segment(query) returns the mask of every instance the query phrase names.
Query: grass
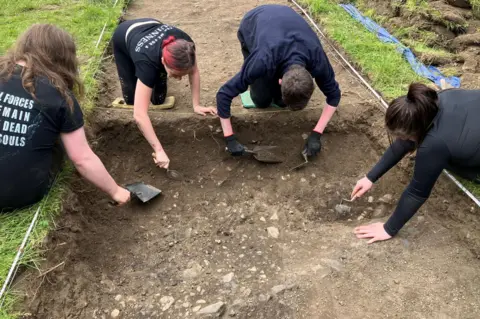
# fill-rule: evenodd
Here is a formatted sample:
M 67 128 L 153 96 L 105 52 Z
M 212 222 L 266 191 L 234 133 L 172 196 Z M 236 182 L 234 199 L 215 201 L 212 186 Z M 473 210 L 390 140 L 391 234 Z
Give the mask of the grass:
M 409 83 L 416 81 L 429 83 L 429 81 L 419 77 L 395 49 L 392 45 L 382 43 L 362 25 L 356 21 L 337 4 L 326 0 L 301 0 L 303 4 L 309 6 L 310 10 L 321 23 L 330 38 L 337 42 L 347 53 L 353 61 L 369 79 L 374 88 L 388 100 L 406 94 Z M 451 53 L 430 47 L 421 42 L 410 42 L 418 53 L 430 53 L 451 57 Z M 480 185 L 458 178 L 475 196 L 480 197 Z M 406 5 L 412 7 L 420 7 L 424 10 L 426 2 L 422 0 L 407 0 Z M 456 73 L 455 69 L 445 69 L 447 77 Z M 480 0 L 473 0 L 472 5 L 480 7 Z M 368 13 L 374 15 L 374 10 Z
M 321 22 L 327 31 L 329 37 L 341 46 L 348 54 L 353 61 L 369 79 L 374 88 L 378 91 L 388 100 L 392 99 L 406 93 L 410 83 L 416 81 L 427 83 L 427 80 L 420 77 L 413 71 L 410 66 L 396 50 L 394 45 L 382 43 L 375 35 L 371 33 L 355 20 L 338 5 L 327 0 L 302 0 L 302 3 L 308 5 L 311 11 Z
M 77 44 L 79 58 L 81 62 L 81 72 L 85 82 L 86 90 L 86 97 L 81 103 L 86 114 L 93 106 L 93 98 L 97 92 L 98 86 L 94 76 L 101 61 L 101 57 L 115 27 L 119 16 L 126 1 L 120 0 L 113 8 L 114 0 L 0 0 L 2 27 L 0 31 L 0 54 L 4 54 L 14 43 L 17 37 L 33 23 L 53 23 L 69 31 L 74 37 Z M 40 217 L 20 264 L 29 267 L 36 265 L 41 258 L 42 242 L 53 226 L 53 219 L 61 212 L 62 204 L 62 198 L 65 194 L 72 171 L 69 165 L 60 175 L 49 195 L 40 203 L 34 207 L 9 214 L 0 215 L 0 286 L 2 286 L 27 229 L 38 206 L 42 207 Z M 9 319 L 17 317 L 13 309 L 15 301 L 15 292 L 10 291 L 3 307 L 0 311 L 0 319 Z M 99 36 L 105 23 L 107 23 L 101 43 L 96 47 Z

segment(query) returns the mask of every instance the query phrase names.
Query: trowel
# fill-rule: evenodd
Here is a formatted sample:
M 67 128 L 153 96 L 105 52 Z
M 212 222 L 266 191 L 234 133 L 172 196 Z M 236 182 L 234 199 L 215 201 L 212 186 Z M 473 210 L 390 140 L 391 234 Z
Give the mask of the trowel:
M 153 186 L 146 184 L 142 182 L 135 182 L 137 183 L 133 183 L 125 185 L 125 188 L 129 191 L 130 191 L 132 199 L 134 197 L 138 198 L 141 202 L 145 203 L 156 197 L 161 194 L 161 190 L 160 190 Z M 114 205 L 118 205 L 118 203 L 114 201 L 111 201 L 110 204 Z
M 308 158 L 307 151 L 305 150 L 303 150 L 301 154 L 304 161 L 300 164 L 292 168 L 291 171 L 296 170 L 300 168 L 305 166 L 305 165 L 309 163 Z
M 252 149 L 246 148 L 244 149 L 245 153 L 253 155 L 254 158 L 258 161 L 268 163 L 279 163 L 283 162 L 283 159 L 276 153 L 270 150 L 276 149 L 278 147 L 276 146 L 256 146 Z

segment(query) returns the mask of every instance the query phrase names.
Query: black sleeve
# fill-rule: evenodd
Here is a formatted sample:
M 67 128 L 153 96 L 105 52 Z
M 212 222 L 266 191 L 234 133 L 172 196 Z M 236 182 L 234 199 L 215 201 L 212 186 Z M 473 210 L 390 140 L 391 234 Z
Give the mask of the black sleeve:
M 78 129 L 84 125 L 83 113 L 79 104 L 75 97 L 74 98 L 73 93 L 71 96 L 73 100 L 73 108 L 71 108 L 65 100 L 58 114 L 59 115 L 57 118 L 59 122 L 58 123 L 59 131 L 62 133 L 67 133 L 72 132 Z
M 341 97 L 341 91 L 338 83 L 335 78 L 335 74 L 333 69 L 323 49 L 320 54 L 319 61 L 313 70 L 312 74 L 315 79 L 316 84 L 326 97 L 326 101 L 328 105 L 335 107 L 339 105 Z
M 238 73 L 221 87 L 217 93 L 216 97 L 217 103 L 217 109 L 219 117 L 224 118 L 229 118 L 231 114 L 230 111 L 232 100 L 240 94 L 247 91 L 249 85 L 252 84 L 254 80 L 262 76 L 267 75 L 267 68 L 264 62 L 258 58 L 258 54 L 251 53 L 245 61 L 240 72 Z
M 385 231 L 391 236 L 396 235 L 401 228 L 408 222 L 428 198 L 434 185 L 442 171 L 447 166 L 450 156 L 449 150 L 443 141 L 436 140 L 426 146 L 422 145 L 417 152 L 414 172 L 412 180 L 402 195 L 393 214 L 384 225 Z
M 382 157 L 366 176 L 373 183 L 374 183 L 393 167 L 407 154 L 415 149 L 415 143 L 411 141 L 406 140 L 396 139 L 385 152 Z
M 156 82 L 156 80 L 158 76 L 159 71 L 157 67 L 147 61 L 139 61 L 135 63 L 135 75 L 139 80 L 140 78 L 141 82 L 150 88 L 153 88 Z

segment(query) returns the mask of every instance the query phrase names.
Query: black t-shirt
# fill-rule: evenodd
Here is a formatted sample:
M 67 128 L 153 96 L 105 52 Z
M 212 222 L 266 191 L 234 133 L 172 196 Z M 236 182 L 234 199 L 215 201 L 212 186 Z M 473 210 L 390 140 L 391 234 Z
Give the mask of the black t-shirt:
M 426 136 L 417 150 L 413 177 L 410 183 L 399 200 L 396 210 L 384 226 L 387 233 L 394 236 L 423 204 L 429 196 L 438 178 L 444 168 L 464 170 L 480 170 L 480 90 L 473 90 L 451 89 L 439 93 L 439 110 Z M 386 151 L 380 160 L 367 175 L 370 181 L 375 182 L 391 168 L 397 164 L 404 156 L 415 149 L 415 144 L 410 141 L 397 139 Z
M 0 82 L 0 211 L 4 209 L 18 208 L 38 202 L 49 189 L 51 180 L 50 172 L 52 165 L 52 155 L 60 134 L 75 131 L 84 125 L 82 112 L 78 102 L 74 99 L 73 113 L 66 101 L 56 89 L 44 78 L 38 78 L 35 82 L 36 100 L 23 88 L 21 77 L 21 67 L 17 67 L 12 77 L 7 82 Z
M 173 35 L 177 39 L 182 39 L 194 43 L 190 36 L 176 27 L 159 22 L 158 24 L 146 24 L 137 26 L 128 33 L 127 38 L 127 50 L 135 66 L 135 76 L 139 79 L 148 87 L 153 88 L 159 73 L 167 73 L 161 61 L 162 55 L 162 45 L 164 40 Z

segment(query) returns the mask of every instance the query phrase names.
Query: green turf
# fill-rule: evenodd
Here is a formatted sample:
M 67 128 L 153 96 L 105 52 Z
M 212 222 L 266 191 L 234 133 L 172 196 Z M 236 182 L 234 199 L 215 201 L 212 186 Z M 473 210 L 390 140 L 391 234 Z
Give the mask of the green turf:
M 388 100 L 406 94 L 410 82 L 419 81 L 425 83 L 431 82 L 418 76 L 396 50 L 393 45 L 383 44 L 361 24 L 357 22 L 337 4 L 328 0 L 301 0 L 301 4 L 308 7 L 327 32 L 328 36 L 339 44 L 346 52 L 353 61 L 368 77 L 374 88 L 378 91 Z M 422 43 L 416 43 L 418 52 L 425 52 L 451 56 L 448 52 L 426 46 Z M 458 178 L 475 196 L 480 197 L 480 185 L 475 184 Z M 427 4 L 425 0 L 407 0 L 406 5 L 410 8 L 418 7 L 425 10 Z M 472 0 L 473 6 L 480 7 L 480 0 Z M 456 71 L 444 69 L 448 75 L 453 75 Z M 374 11 L 370 11 L 369 15 L 374 15 Z
M 119 0 L 114 9 L 114 0 L 0 0 L 0 17 L 2 24 L 0 31 L 0 54 L 4 54 L 9 47 L 14 43 L 17 37 L 33 23 L 54 23 L 72 33 L 77 43 L 79 58 L 81 62 L 81 76 L 85 79 L 86 97 L 81 103 L 86 114 L 93 105 L 93 99 L 98 89 L 96 81 L 93 76 L 96 72 L 101 61 L 101 56 L 117 23 L 123 7 L 129 1 Z M 67 168 L 61 175 L 48 197 L 42 203 L 42 212 L 37 225 L 21 262 L 22 266 L 32 266 L 41 256 L 41 244 L 46 235 L 53 225 L 52 220 L 61 211 L 62 197 L 68 184 L 68 180 L 71 175 L 71 168 Z M 28 209 L 0 216 L 0 286 L 2 286 L 21 242 L 37 207 L 37 206 Z M 0 313 L 0 319 L 15 318 L 12 309 L 15 298 L 15 292 L 11 290 L 6 302 Z M 96 49 L 97 41 L 105 23 L 107 24 L 102 40 Z
M 339 6 L 335 3 L 325 0 L 302 0 L 303 5 L 308 5 L 311 11 L 321 23 L 326 30 L 330 38 L 339 44 L 346 51 L 349 56 L 361 70 L 370 80 L 373 86 L 387 99 L 391 99 L 406 93 L 409 84 L 414 81 L 428 82 L 414 73 L 410 66 L 395 49 L 392 44 L 386 44 L 379 41 L 377 37 L 364 28 L 364 26 L 354 20 Z

